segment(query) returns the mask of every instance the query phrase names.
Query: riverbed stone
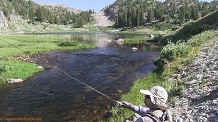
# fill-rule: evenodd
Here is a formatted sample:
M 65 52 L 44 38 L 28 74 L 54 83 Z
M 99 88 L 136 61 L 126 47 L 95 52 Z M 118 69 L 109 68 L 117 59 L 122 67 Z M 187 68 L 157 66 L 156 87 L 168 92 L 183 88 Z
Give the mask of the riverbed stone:
M 21 79 L 16 79 L 12 78 L 7 82 L 10 83 L 19 83 L 24 81 Z
M 36 67 L 39 69 L 45 69 L 41 66 Z

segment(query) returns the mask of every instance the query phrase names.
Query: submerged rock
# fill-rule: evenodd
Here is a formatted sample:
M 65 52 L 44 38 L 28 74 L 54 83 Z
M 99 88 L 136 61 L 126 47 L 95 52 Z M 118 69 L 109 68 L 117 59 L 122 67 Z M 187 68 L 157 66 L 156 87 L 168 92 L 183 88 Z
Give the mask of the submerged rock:
M 135 47 L 132 48 L 133 51 L 137 51 L 137 48 Z
M 119 39 L 115 41 L 117 42 L 116 43 L 120 45 L 123 45 L 124 43 L 124 39 Z
M 155 36 L 152 34 L 149 35 L 150 38 L 154 38 Z

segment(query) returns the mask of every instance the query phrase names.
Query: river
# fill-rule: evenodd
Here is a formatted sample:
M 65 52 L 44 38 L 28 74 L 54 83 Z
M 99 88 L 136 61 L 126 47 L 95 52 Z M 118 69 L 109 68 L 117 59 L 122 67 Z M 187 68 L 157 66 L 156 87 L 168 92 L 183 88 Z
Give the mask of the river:
M 43 72 L 39 73 L 22 83 L 16 84 L 8 84 L 0 85 L 0 117 L 11 118 L 42 118 L 43 122 L 89 121 L 97 121 L 107 117 L 109 111 L 114 104 L 114 103 L 87 87 L 64 74 L 63 71 L 75 78 L 87 84 L 114 99 L 119 100 L 121 96 L 129 91 L 134 81 L 144 77 L 150 72 L 152 72 L 156 67 L 152 64 L 159 56 L 160 52 L 160 48 L 152 44 L 127 44 L 119 45 L 114 40 L 126 37 L 130 38 L 139 37 L 143 37 L 146 35 L 120 34 L 98 33 L 48 33 L 46 34 L 33 34 L 39 36 L 56 36 L 79 41 L 85 43 L 95 44 L 98 48 L 97 49 L 74 51 L 56 51 L 33 56 L 31 59 L 46 69 Z M 138 51 L 133 51 L 131 47 L 137 47 Z

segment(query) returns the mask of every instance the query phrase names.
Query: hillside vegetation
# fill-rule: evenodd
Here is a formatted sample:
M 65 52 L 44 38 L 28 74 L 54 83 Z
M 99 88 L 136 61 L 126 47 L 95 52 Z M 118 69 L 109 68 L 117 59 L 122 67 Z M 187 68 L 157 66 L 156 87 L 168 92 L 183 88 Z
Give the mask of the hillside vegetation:
M 133 27 L 144 26 L 153 23 L 161 22 L 178 24 L 182 25 L 184 23 L 189 21 L 190 20 L 196 20 L 206 15 L 211 12 L 216 10 L 218 8 L 217 4 L 213 3 L 204 2 L 200 2 L 196 0 L 166 0 L 165 2 L 161 2 L 156 0 L 118 0 L 113 4 L 105 9 L 106 14 L 111 15 L 111 19 L 116 21 L 115 22 L 115 26 L 118 27 Z
M 12 28 L 12 32 L 14 28 L 10 26 L 14 25 L 16 24 L 8 24 L 11 23 L 23 23 L 25 26 L 28 23 L 33 25 L 39 22 L 41 23 L 45 23 L 61 25 L 69 25 L 73 28 L 78 27 L 83 27 L 83 25 L 89 23 L 87 22 L 91 22 L 91 14 L 93 13 L 91 10 L 87 11 L 81 11 L 61 5 L 52 5 L 38 4 L 30 0 L 1 0 L 0 3 L 0 19 L 2 19 L 0 23 L 0 28 Z M 18 22 L 20 21 L 24 20 L 23 21 L 25 22 Z

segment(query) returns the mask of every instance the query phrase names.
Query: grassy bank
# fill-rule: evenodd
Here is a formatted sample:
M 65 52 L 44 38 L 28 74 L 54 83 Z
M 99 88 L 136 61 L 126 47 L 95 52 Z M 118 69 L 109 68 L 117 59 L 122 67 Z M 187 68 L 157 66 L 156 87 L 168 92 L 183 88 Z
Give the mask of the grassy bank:
M 19 78 L 26 79 L 31 76 L 37 72 L 41 71 L 41 69 L 37 69 L 37 68 L 36 64 L 18 61 L 17 59 L 35 54 L 52 51 L 59 50 L 74 50 L 87 49 L 96 48 L 96 46 L 87 44 L 82 44 L 78 42 L 72 40 L 68 40 L 60 38 L 47 37 L 31 36 L 8 35 L 7 35 L 0 35 L 1 36 L 0 43 L 0 83 L 5 83 L 8 79 L 13 78 Z
M 146 38 L 124 38 L 124 42 L 127 43 L 141 43 L 145 42 L 151 38 L 148 37 Z

